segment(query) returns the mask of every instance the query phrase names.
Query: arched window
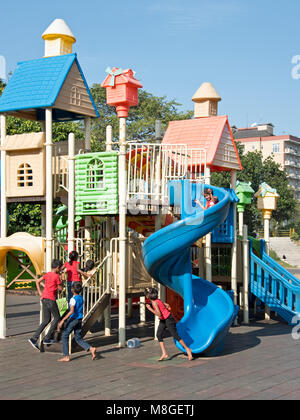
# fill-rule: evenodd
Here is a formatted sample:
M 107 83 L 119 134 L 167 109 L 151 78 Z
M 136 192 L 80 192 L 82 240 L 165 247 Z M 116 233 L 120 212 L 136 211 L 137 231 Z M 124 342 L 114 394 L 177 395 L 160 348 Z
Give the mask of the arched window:
M 97 158 L 95 158 L 89 162 L 87 169 L 87 189 L 100 190 L 104 188 L 104 164 L 102 160 Z
M 80 89 L 76 86 L 73 86 L 71 89 L 70 101 L 71 105 L 81 106 L 81 93 Z
M 32 187 L 33 185 L 33 172 L 31 167 L 28 163 L 24 163 L 19 166 L 17 174 L 17 186 L 20 187 Z

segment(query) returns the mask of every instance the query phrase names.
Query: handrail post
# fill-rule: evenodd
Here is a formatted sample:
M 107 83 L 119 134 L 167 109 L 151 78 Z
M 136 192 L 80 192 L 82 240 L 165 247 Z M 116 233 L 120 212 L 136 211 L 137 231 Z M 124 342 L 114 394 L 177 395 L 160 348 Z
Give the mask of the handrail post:
M 68 181 L 68 254 L 74 250 L 75 244 L 75 225 L 74 227 L 75 221 L 75 135 L 70 132 L 68 140 L 68 148 L 69 146 L 68 155 L 68 170 L 69 174 Z
M 243 229 L 243 322 L 246 324 L 250 323 L 249 322 L 249 295 L 248 291 L 249 283 L 249 251 L 248 230 L 248 226 L 244 224 Z

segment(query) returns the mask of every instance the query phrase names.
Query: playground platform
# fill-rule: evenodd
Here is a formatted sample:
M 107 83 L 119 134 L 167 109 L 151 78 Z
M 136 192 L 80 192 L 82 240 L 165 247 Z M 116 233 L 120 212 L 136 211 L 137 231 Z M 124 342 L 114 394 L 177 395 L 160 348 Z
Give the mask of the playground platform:
M 40 353 L 32 348 L 27 341 L 38 322 L 38 310 L 39 304 L 37 296 L 24 296 L 8 295 L 7 299 L 9 338 L 0 341 L 0 400 L 15 399 L 41 400 L 70 399 L 82 400 L 86 399 L 107 400 L 224 400 L 269 400 L 300 399 L 300 341 L 292 338 L 292 327 L 276 319 L 265 321 L 261 317 L 251 318 L 251 324 L 232 328 L 226 340 L 224 352 L 220 356 L 211 358 L 198 358 L 191 362 L 177 350 L 171 338 L 166 338 L 166 346 L 170 357 L 169 361 L 158 363 L 156 360 L 160 353 L 158 343 L 152 340 L 153 326 L 151 315 L 147 320 L 145 327 L 139 327 L 135 317 L 127 322 L 127 337 L 141 337 L 142 346 L 138 349 L 117 349 L 117 322 L 116 315 L 112 317 L 112 337 L 104 337 L 99 325 L 95 327 L 94 332 L 86 337 L 88 341 L 99 348 L 98 357 L 93 363 L 89 354 L 82 352 L 73 354 L 70 364 L 61 364 L 57 362 L 58 354 Z

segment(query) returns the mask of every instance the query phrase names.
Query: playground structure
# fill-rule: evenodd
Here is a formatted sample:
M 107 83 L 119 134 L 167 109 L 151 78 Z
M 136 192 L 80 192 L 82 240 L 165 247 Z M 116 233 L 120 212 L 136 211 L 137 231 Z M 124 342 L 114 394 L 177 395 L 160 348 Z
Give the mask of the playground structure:
M 33 277 L 50 270 L 53 257 L 66 260 L 68 253 L 75 249 L 79 252 L 81 266 L 89 259 L 94 259 L 96 266 L 93 276 L 83 282 L 85 300 L 83 333 L 87 333 L 101 314 L 105 320 L 105 334 L 110 335 L 111 299 L 119 299 L 119 347 L 126 346 L 126 300 L 130 313 L 133 296 L 144 302 L 143 292 L 145 287 L 158 284 L 160 297 L 173 302 L 171 306 L 177 308 L 179 333 L 195 354 L 216 355 L 221 352 L 227 332 L 236 318 L 239 303 L 243 309 L 244 321 L 248 322 L 248 300 L 251 293 L 289 322 L 299 311 L 300 282 L 269 258 L 262 242 L 260 247 L 250 246 L 246 228 L 241 221 L 239 232 L 244 238 L 237 237 L 237 204 L 249 203 L 251 188 L 242 191 L 236 189 L 237 172 L 242 168 L 227 116 L 218 116 L 218 103 L 221 99 L 210 83 L 204 83 L 193 96 L 195 107 L 194 119 L 170 122 L 162 141 L 138 143 L 126 140 L 126 119 L 129 107 L 138 105 L 138 89 L 142 87 L 131 69 L 108 68 L 106 77 L 102 85 L 107 91 L 107 104 L 115 106 L 120 122 L 119 143 L 113 143 L 111 127 L 107 127 L 106 152 L 91 152 L 91 119 L 100 117 L 72 46 L 76 39 L 63 20 L 55 20 L 42 36 L 45 41 L 45 58 L 19 63 L 0 99 L 1 143 L 1 229 L 0 252 L 0 337 L 5 339 L 5 288 L 7 284 L 6 257 L 9 252 L 17 251 L 26 254 L 34 268 Z M 20 232 L 7 238 L 7 202 L 29 202 L 42 204 L 42 233 L 39 239 Z M 85 140 L 81 144 L 72 133 L 64 144 L 52 142 L 52 122 L 57 121 L 69 121 L 83 119 L 85 126 Z M 7 114 L 43 122 L 43 132 L 15 136 L 6 136 L 6 118 Z M 205 187 L 212 187 L 220 202 L 205 212 L 194 204 L 196 198 L 203 202 L 202 193 Z M 229 189 L 210 186 L 211 172 L 231 171 L 231 185 Z M 53 202 L 64 203 L 64 216 L 57 215 L 60 222 L 53 223 Z M 226 255 L 231 272 L 225 276 L 218 272 L 221 258 Z M 57 299 L 63 309 L 66 296 L 64 291 Z M 144 308 L 141 304 L 141 322 L 145 321 Z M 198 268 L 192 268 L 192 261 L 198 261 Z M 273 210 L 263 206 L 263 210 Z

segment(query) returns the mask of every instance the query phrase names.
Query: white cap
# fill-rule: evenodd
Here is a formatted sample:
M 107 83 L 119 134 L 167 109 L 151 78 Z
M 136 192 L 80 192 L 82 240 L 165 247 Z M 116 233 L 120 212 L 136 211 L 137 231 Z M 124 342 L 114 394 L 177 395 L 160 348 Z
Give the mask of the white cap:
M 206 100 L 210 100 L 221 101 L 221 98 L 216 91 L 212 84 L 208 82 L 204 82 L 197 91 L 191 99 L 195 102 L 200 102 Z
M 75 37 L 66 23 L 63 19 L 55 19 L 46 30 L 42 35 L 42 38 L 45 40 L 55 37 L 60 36 L 67 37 L 76 42 L 76 38 Z

